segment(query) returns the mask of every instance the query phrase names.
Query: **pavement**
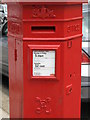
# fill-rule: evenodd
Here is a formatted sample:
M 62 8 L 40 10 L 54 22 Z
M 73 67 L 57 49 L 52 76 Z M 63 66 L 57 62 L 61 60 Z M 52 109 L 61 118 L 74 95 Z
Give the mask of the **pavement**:
M 1 108 L 0 109 L 0 120 L 3 118 L 9 118 L 9 114 L 6 112 Z
M 9 118 L 9 95 L 8 82 L 8 78 L 6 77 L 2 78 L 5 80 L 3 80 L 4 84 L 0 82 L 0 120 L 3 118 Z M 1 78 L 0 80 L 1 82 Z M 7 82 L 6 80 L 7 78 Z

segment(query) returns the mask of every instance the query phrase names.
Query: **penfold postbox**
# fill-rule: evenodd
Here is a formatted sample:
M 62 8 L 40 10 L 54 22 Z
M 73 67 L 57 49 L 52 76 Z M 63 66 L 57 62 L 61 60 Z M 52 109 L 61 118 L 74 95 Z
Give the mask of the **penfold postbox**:
M 9 57 L 9 71 L 10 93 L 10 118 L 80 118 L 81 98 L 81 57 L 82 35 L 82 3 L 80 2 L 73 3 L 67 2 L 61 3 L 63 2 L 29 2 L 27 3 L 8 3 L 8 35 Z

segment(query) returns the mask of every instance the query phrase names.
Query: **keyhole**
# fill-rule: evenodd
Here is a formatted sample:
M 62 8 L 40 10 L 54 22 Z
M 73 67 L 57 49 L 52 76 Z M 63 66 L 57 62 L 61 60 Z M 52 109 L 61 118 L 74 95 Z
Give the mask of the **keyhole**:
M 72 91 L 72 88 L 70 88 L 69 93 L 73 92 Z
M 70 74 L 70 79 L 72 76 L 72 74 Z

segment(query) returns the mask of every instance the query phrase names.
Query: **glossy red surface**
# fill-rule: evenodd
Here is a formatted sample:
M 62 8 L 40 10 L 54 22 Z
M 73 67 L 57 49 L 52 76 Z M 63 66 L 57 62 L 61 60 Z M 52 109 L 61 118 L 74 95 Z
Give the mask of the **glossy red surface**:
M 90 64 L 90 60 L 88 56 L 89 55 L 86 55 L 83 51 L 82 53 L 82 64 Z
M 82 26 L 82 4 L 68 4 L 62 5 L 55 4 L 51 5 L 46 3 L 41 5 L 38 4 L 35 6 L 34 2 L 33 5 L 28 4 L 20 4 L 14 3 L 16 4 L 8 4 L 8 30 L 9 58 L 9 71 L 10 93 L 10 117 L 13 118 L 80 118 L 81 98 L 81 60 Z M 32 75 L 33 69 L 33 57 L 32 50 L 55 50 L 55 76 L 49 76 L 36 77 Z

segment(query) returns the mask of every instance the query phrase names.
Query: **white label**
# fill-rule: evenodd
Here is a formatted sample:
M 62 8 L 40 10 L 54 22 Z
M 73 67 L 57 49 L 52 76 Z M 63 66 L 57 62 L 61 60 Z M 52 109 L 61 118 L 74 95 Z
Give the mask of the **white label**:
M 33 76 L 55 76 L 55 51 L 43 51 L 39 50 L 41 51 L 37 50 L 39 51 L 33 51 Z

